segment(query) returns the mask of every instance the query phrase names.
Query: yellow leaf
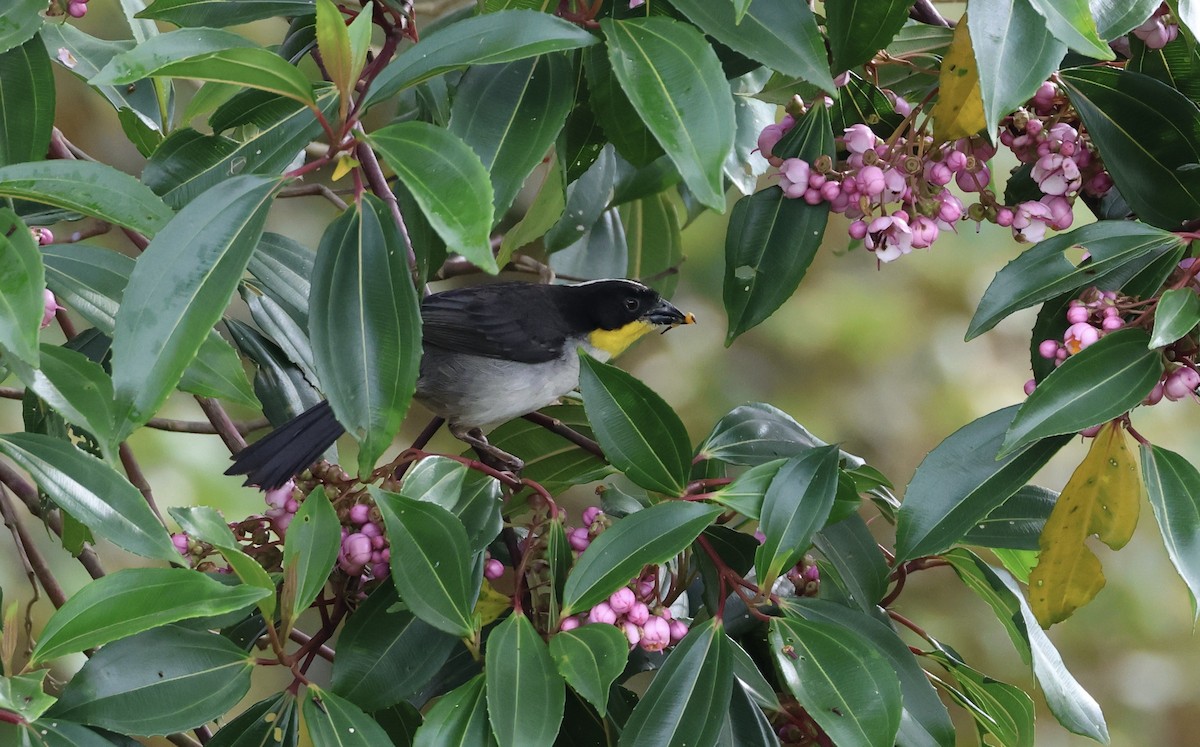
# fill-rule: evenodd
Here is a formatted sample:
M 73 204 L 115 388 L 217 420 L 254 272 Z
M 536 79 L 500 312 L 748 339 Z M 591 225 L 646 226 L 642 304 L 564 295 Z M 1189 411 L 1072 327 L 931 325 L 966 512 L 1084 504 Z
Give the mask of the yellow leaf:
M 1039 541 L 1041 552 L 1038 563 L 1031 573 L 1029 590 L 1031 607 L 1040 624 L 1045 628 L 1070 616 L 1075 610 L 1091 601 L 1106 583 L 1100 562 L 1084 541 L 1093 534 L 1114 550 L 1122 548 L 1133 534 L 1145 488 L 1141 480 L 1136 456 L 1128 446 L 1124 431 L 1117 423 L 1108 423 L 1101 429 L 1084 459 L 1070 478 L 1045 525 Z
M 479 627 L 486 626 L 498 618 L 503 612 L 511 607 L 511 601 L 510 597 L 498 591 L 485 579 L 481 586 L 481 590 L 475 606 L 474 612 L 479 621 Z
M 939 95 L 932 113 L 934 121 L 934 137 L 937 142 L 944 142 L 974 135 L 986 126 L 986 122 L 980 88 L 978 70 L 966 21 L 965 13 L 957 24 L 950 46 L 942 62 L 939 78 Z
M 356 159 L 347 157 L 337 159 L 331 181 L 338 181 L 355 168 L 360 165 Z

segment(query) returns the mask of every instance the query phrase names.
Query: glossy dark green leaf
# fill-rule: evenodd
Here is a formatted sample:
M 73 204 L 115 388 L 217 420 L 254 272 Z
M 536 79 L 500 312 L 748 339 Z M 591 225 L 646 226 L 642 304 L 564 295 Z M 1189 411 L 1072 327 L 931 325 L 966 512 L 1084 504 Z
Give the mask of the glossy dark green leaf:
M 808 548 L 815 532 L 823 526 L 833 505 L 837 484 L 838 450 L 835 445 L 813 449 L 788 461 L 777 472 L 764 496 L 759 527 L 765 538 L 756 555 L 755 568 L 759 582 L 768 588 L 788 568 L 797 563 Z
M 555 141 L 571 107 L 576 78 L 570 58 L 561 52 L 513 61 L 501 65 L 473 66 L 465 73 L 455 91 L 449 129 L 474 150 L 490 173 L 496 219 L 508 210 L 527 177 L 542 160 Z
M 247 653 L 220 635 L 168 625 L 108 644 L 95 654 L 71 680 L 52 712 L 54 716 L 127 734 L 150 735 L 174 733 L 190 729 L 223 715 L 241 700 L 249 690 L 254 660 Z
M 261 398 L 263 412 L 274 426 L 284 423 L 325 399 L 305 377 L 302 371 L 288 360 L 281 350 L 251 327 L 236 320 L 228 320 L 226 324 L 239 349 L 254 362 L 258 369 L 255 378 L 255 392 Z M 336 452 L 336 447 L 331 447 L 331 451 Z
M 987 132 L 994 133 L 1000 119 L 1028 101 L 1044 81 L 1056 70 L 1066 51 L 1066 47 L 1052 35 L 1045 21 L 1034 9 L 1030 0 L 974 0 L 968 3 L 967 21 L 978 72 Z
M 271 101 L 260 107 L 248 137 L 236 139 L 222 134 L 204 134 L 190 128 L 179 129 L 166 138 L 146 163 L 142 178 L 144 183 L 162 197 L 167 204 L 178 209 L 206 190 L 220 183 L 232 173 L 247 174 L 279 175 L 294 161 L 308 143 L 321 133 L 321 128 L 311 108 L 280 96 L 271 96 Z M 332 88 L 323 87 L 316 101 L 327 116 L 336 111 L 336 93 Z
M 0 266 L 5 269 L 0 275 L 0 349 L 27 365 L 37 367 L 39 360 L 39 331 L 45 305 L 43 291 L 45 285 L 43 265 L 38 247 L 29 230 L 17 215 L 7 208 L 0 208 Z
M 172 507 L 168 509 L 169 514 L 179 525 L 181 529 L 191 537 L 218 547 L 228 547 L 235 546 L 236 542 L 232 531 L 223 516 L 215 509 L 208 506 L 189 506 L 187 507 Z
M 586 229 L 581 237 L 571 245 L 551 255 L 548 264 L 557 275 L 585 280 L 599 279 L 623 276 L 628 265 L 628 249 L 624 230 L 619 212 L 616 208 L 609 208 L 603 212 L 597 221 Z
M 955 743 L 955 731 L 947 711 L 909 647 L 879 612 L 860 612 L 824 600 L 805 598 L 792 598 L 783 603 L 787 614 L 818 622 L 830 623 L 852 631 L 875 646 L 888 659 L 889 667 L 897 673 L 901 688 L 903 707 L 896 743 L 902 747 L 922 747 L 929 745 L 952 747 Z
M 177 61 L 184 60 L 236 48 L 258 48 L 256 44 L 243 36 L 219 29 L 204 28 L 200 29 L 182 29 L 158 35 L 132 47 L 127 51 L 117 55 L 88 82 L 93 85 L 108 85 L 135 75 L 140 78 L 148 78 L 151 72 Z M 94 79 L 99 83 L 91 83 Z
M 573 24 L 549 14 L 527 10 L 504 10 L 451 23 L 422 38 L 420 43 L 406 50 L 388 65 L 374 81 L 364 102 L 365 106 L 371 106 L 408 87 L 448 71 L 473 65 L 498 64 L 549 53 L 585 47 L 597 43 L 593 35 Z
M 1160 351 L 1148 348 L 1149 334 L 1139 328 L 1128 328 L 1112 332 L 1068 359 L 1042 381 L 1021 407 L 1009 428 L 998 455 L 1006 456 L 1026 445 L 1048 436 L 1070 434 L 1117 417 L 1137 405 L 1151 390 L 1162 374 L 1164 365 Z
M 922 460 L 905 492 L 905 499 L 898 516 L 896 550 L 896 562 L 903 562 L 919 556 L 937 553 L 958 542 L 982 520 L 1022 487 L 1066 442 L 1070 436 L 1051 437 L 1034 443 L 999 461 L 996 456 L 1020 406 L 1012 406 L 986 415 L 964 426 L 946 438 Z
M 839 89 L 837 97 L 829 111 L 833 132 L 840 133 L 857 123 L 866 123 L 876 134 L 885 139 L 895 131 L 903 119 L 895 110 L 893 104 L 878 86 L 852 73 L 846 84 Z M 774 151 L 779 152 L 778 145 Z
M 309 684 L 300 701 L 302 722 L 314 747 L 376 747 L 389 745 L 390 741 L 383 729 L 368 715 L 347 700 Z
M 556 495 L 571 485 L 596 481 L 611 473 L 614 469 L 601 459 L 539 425 L 524 419 L 517 419 L 500 426 L 488 434 L 489 442 L 511 454 L 519 454 L 525 465 L 522 471 L 522 476 L 538 482 L 552 494 Z M 575 405 L 555 405 L 539 411 L 589 438 L 593 438 L 593 432 L 582 407 Z
M 1142 473 L 1151 505 L 1171 561 L 1190 590 L 1194 620 L 1197 615 L 1197 600 L 1200 596 L 1200 472 L 1186 459 L 1178 454 L 1158 446 L 1142 445 L 1140 451 Z
M 56 504 L 94 532 L 129 552 L 167 562 L 177 562 L 180 558 L 165 529 L 150 509 L 141 493 L 109 465 L 81 451 L 66 441 L 37 433 L 15 433 L 0 436 L 0 451 L 29 474 L 37 484 Z
M 442 506 L 458 518 L 466 530 L 470 546 L 473 551 L 484 550 L 499 533 L 503 525 L 500 511 L 503 498 L 500 484 L 495 478 L 470 470 L 462 463 L 448 458 L 434 456 L 422 460 L 412 467 L 404 477 L 403 490 L 405 495 Z
M 1200 104 L 1200 52 L 1190 45 L 1187 39 L 1183 37 L 1175 39 L 1162 48 L 1152 49 L 1134 35 L 1129 38 L 1130 48 L 1130 58 L 1127 66 L 1128 70 L 1150 76 L 1178 90 L 1194 102 Z
M 31 657 L 32 662 L 45 662 L 65 654 L 73 653 L 114 641 L 166 624 L 192 618 L 210 617 L 247 608 L 267 593 L 263 589 L 244 585 L 229 586 L 194 570 L 182 568 L 139 568 L 119 570 L 89 583 L 71 597 L 46 623 Z
M 265 231 L 248 265 L 248 270 L 260 283 L 262 288 L 303 328 L 308 328 L 308 302 L 312 270 L 316 254 L 307 247 L 283 235 Z
M 5 8 L 4 16 L 0 20 L 0 53 L 22 45 L 34 36 L 43 24 L 43 15 L 47 8 L 38 0 L 15 0 L 12 4 Z
M 826 9 L 826 18 L 829 41 L 832 53 L 832 68 L 839 72 L 854 69 L 870 61 L 879 50 L 887 46 L 907 19 L 909 5 L 903 0 L 857 0 L 853 2 L 832 2 Z M 807 78 L 816 84 L 820 81 Z
M 786 413 L 767 403 L 750 403 L 734 408 L 720 420 L 698 450 L 701 459 L 714 459 L 738 465 L 761 465 L 780 458 L 791 458 L 814 447 L 827 445 Z
M 727 744 L 733 747 L 776 747 L 780 744 L 778 736 L 763 711 L 754 701 L 744 688 L 734 687 L 731 693 L 731 699 L 728 710 L 728 715 L 723 724 L 720 744 Z
M 1084 226 L 1041 242 L 1027 250 L 999 271 L 985 292 L 967 330 L 966 339 L 970 340 L 992 328 L 1001 320 L 1014 312 L 1052 299 L 1062 294 L 1095 285 L 1098 279 L 1127 265 L 1173 251 L 1183 244 L 1176 235 L 1140 223 L 1128 221 L 1103 221 Z M 1081 246 L 1090 254 L 1088 261 L 1078 264 L 1068 258 L 1068 253 L 1077 253 Z
M 472 611 L 477 588 L 472 588 L 471 553 L 464 527 L 449 511 L 435 504 L 372 488 L 371 493 L 384 518 L 391 546 L 390 575 L 401 598 L 415 615 L 436 628 L 459 637 L 469 636 L 474 628 Z
M 962 538 L 963 543 L 992 548 L 1035 551 L 1039 549 L 1038 539 L 1058 496 L 1054 491 L 1034 485 L 1027 485 L 1021 488 L 974 525 Z
M 686 430 L 676 413 L 654 392 L 630 374 L 581 354 L 580 367 L 580 389 L 583 395 L 585 411 L 607 459 L 637 484 L 648 489 L 672 495 L 680 495 L 686 483 L 691 461 L 690 446 Z
M 565 697 L 565 688 L 546 644 L 526 616 L 516 611 L 489 633 L 485 661 L 486 693 L 489 720 L 498 744 L 502 747 L 521 747 L 525 745 L 552 744 L 562 722 Z
M 313 0 L 156 0 L 143 10 L 136 17 L 167 21 L 180 26 L 219 27 L 237 25 L 257 20 L 279 16 L 294 17 L 313 13 Z
M 596 148 L 603 148 L 606 139 L 625 160 L 637 167 L 644 167 L 665 155 L 662 147 L 654 137 L 622 88 L 615 74 L 606 48 L 602 44 L 583 50 L 582 56 L 587 85 L 588 109 L 602 133 L 595 135 L 589 130 L 586 137 L 596 137 Z M 572 168 L 573 161 L 567 161 L 568 176 L 581 167 Z M 573 154 L 568 150 L 568 158 Z
M 305 499 L 288 527 L 283 550 L 283 567 L 285 578 L 282 594 L 285 625 L 292 623 L 319 595 L 334 567 L 341 544 L 340 522 L 331 502 L 322 490 L 314 490 Z
M 425 715 L 424 722 L 417 730 L 413 742 L 414 747 L 443 747 L 447 745 L 458 745 L 462 747 L 492 747 L 497 744 L 488 720 L 484 675 L 480 673 L 462 685 L 441 697 Z
M 1099 35 L 1088 0 L 1029 0 L 1034 10 L 1044 18 L 1047 27 L 1056 38 L 1071 50 L 1094 59 L 1111 60 L 1115 58 L 1115 53 Z
M 22 675 L 15 675 L 10 677 L 0 676 L 0 710 L 13 714 L 23 721 L 28 722 L 37 720 L 56 700 L 55 696 L 46 693 L 44 689 L 44 681 L 49 672 L 44 670 Z
M 116 433 L 122 439 L 153 416 L 182 376 L 227 305 L 258 242 L 278 181 L 255 176 L 242 176 L 229 179 L 192 201 L 160 232 L 137 261 L 116 316 L 113 338 L 113 369 Z M 168 308 L 161 304 L 164 296 L 175 300 Z
M 392 707 L 371 713 L 372 717 L 385 731 L 395 747 L 411 747 L 415 738 L 415 733 L 422 723 L 423 719 L 421 712 L 407 702 L 401 702 Z
M 411 402 L 416 383 L 421 345 L 419 303 L 409 272 L 401 236 L 385 204 L 369 194 L 331 223 L 322 238 L 313 271 L 310 305 L 309 331 L 318 374 L 337 419 L 359 443 L 358 473 L 367 475 L 390 444 Z
M 673 650 L 657 673 L 625 724 L 618 744 L 622 747 L 658 747 L 662 745 L 714 745 L 724 719 L 714 716 L 727 710 L 734 682 L 729 642 L 720 623 L 710 622 L 694 625 L 688 634 Z
M 306 329 L 300 326 L 292 316 L 270 296 L 244 283 L 239 288 L 240 295 L 250 309 L 251 316 L 255 322 L 271 340 L 277 344 L 289 361 L 297 365 L 312 384 L 319 386 L 320 380 L 317 374 L 313 353 Z
M 618 20 L 602 19 L 601 26 L 607 40 L 610 64 L 622 88 L 648 128 L 665 150 L 700 203 L 719 212 L 725 209 L 722 165 L 733 143 L 735 121 L 731 94 L 715 54 L 699 32 L 686 24 L 664 17 Z
M 40 368 L 34 369 L 15 358 L 9 361 L 10 367 L 26 386 L 71 423 L 85 429 L 95 437 L 105 457 L 111 461 L 117 451 L 113 433 L 111 406 L 113 396 L 111 379 L 101 366 L 79 353 L 65 348 L 45 344 L 41 347 Z
M 49 24 L 42 28 L 40 35 L 50 58 L 54 59 L 63 69 L 85 82 L 97 73 L 115 56 L 131 49 L 134 45 L 133 40 L 110 41 L 90 36 L 71 24 Z M 157 132 L 162 130 L 161 113 L 153 82 L 148 79 L 126 86 L 105 85 L 93 87 L 119 112 L 125 108 L 134 113 L 138 120 L 150 130 Z
M 598 536 L 581 555 L 567 580 L 563 595 L 562 617 L 590 608 L 626 584 L 646 565 L 665 562 L 686 548 L 715 517 L 721 513 L 722 508 L 701 502 L 667 501 L 626 516 Z
M 806 4 L 772 2 L 764 0 L 749 3 L 738 21 L 737 11 L 730 2 L 706 2 L 702 0 L 678 0 L 673 5 L 705 32 L 729 47 L 781 73 L 807 80 L 832 94 L 836 92 L 829 70 L 826 51 L 814 16 Z M 827 11 L 831 26 L 835 12 L 832 4 Z M 880 27 L 877 18 L 871 28 L 872 33 Z M 838 68 L 845 69 L 859 63 Z
M 960 548 L 952 551 L 945 556 L 964 583 L 990 605 L 1026 662 L 1032 661 L 1033 671 L 1051 711 L 1062 725 L 1071 731 L 1091 738 L 1103 744 L 1108 743 L 1108 730 L 1098 704 L 1070 674 L 1053 644 L 1039 625 L 1016 582 L 1005 572 L 991 567 L 969 551 Z
M 104 164 L 81 160 L 54 160 L 23 163 L 0 167 L 0 196 L 29 200 L 77 212 L 152 236 L 175 215 L 158 197 L 134 178 Z
M 781 705 L 773 684 L 768 681 L 756 662 L 750 656 L 738 643 L 731 639 L 726 639 L 726 646 L 730 653 L 733 674 L 741 687 L 753 701 L 763 708 L 769 711 L 780 711 Z
M 711 494 L 711 500 L 750 519 L 757 520 L 761 517 L 764 496 L 782 465 L 789 463 L 788 459 L 776 459 L 755 466 L 745 471 L 729 484 Z
M 1156 0 L 1089 0 L 1089 5 L 1096 22 L 1099 36 L 1106 40 L 1111 40 L 1126 33 L 1146 20 L 1159 4 Z
M 840 578 L 841 584 L 846 590 L 851 602 L 868 612 L 874 611 L 886 592 L 889 584 L 890 569 L 865 521 L 858 514 L 852 514 L 846 518 L 826 526 L 813 536 L 813 544 L 830 563 Z
M 1153 330 L 1149 344 L 1152 348 L 1165 346 L 1178 340 L 1192 331 L 1200 321 L 1200 296 L 1190 288 L 1168 290 L 1163 292 L 1156 307 Z
M 791 693 L 835 743 L 888 746 L 894 745 L 901 719 L 902 703 L 899 679 L 888 660 L 875 645 L 858 633 L 836 624 L 788 617 L 771 620 L 768 641 L 777 671 Z
M 299 716 L 297 712 L 295 695 L 287 692 L 280 692 L 251 706 L 221 727 L 206 744 L 206 747 L 290 747 L 297 745 Z
M 627 249 L 627 268 L 622 276 L 644 280 L 666 297 L 671 297 L 678 282 L 678 269 L 683 257 L 683 251 L 681 231 L 675 207 L 667 195 L 661 193 L 621 205 L 619 210 L 625 232 Z
M 942 686 L 954 702 L 961 706 L 975 719 L 980 735 L 991 735 L 997 743 L 1006 747 L 1034 747 L 1034 705 L 1030 696 L 1019 688 L 984 675 L 944 652 L 933 652 L 929 657 L 945 666 L 953 675 L 958 687 L 945 682 L 936 675 L 930 674 L 930 678 Z
M 445 661 L 456 641 L 454 637 L 431 626 L 407 610 L 389 611 L 399 601 L 394 585 L 385 583 L 379 586 L 350 617 L 338 640 L 338 653 L 333 666 L 331 690 L 366 711 L 376 711 L 393 705 L 415 694 L 435 675 Z
M 426 123 L 413 121 L 391 125 L 373 133 L 369 139 L 412 194 L 430 223 L 450 248 L 483 270 L 495 274 L 498 270 L 488 237 L 493 223 L 493 192 L 486 168 L 475 153 L 457 136 L 445 129 Z
M 1111 68 L 1090 68 L 1064 71 L 1062 81 L 1093 142 L 1104 158 L 1105 166 L 1127 203 L 1142 220 L 1165 229 L 1176 229 L 1200 213 L 1200 171 L 1190 166 L 1200 162 L 1200 111 L 1195 103 L 1168 85 L 1145 75 Z
M 582 238 L 609 207 L 613 199 L 617 165 L 616 157 L 611 146 L 605 146 L 587 170 L 577 179 L 565 188 L 565 203 L 561 216 L 543 237 L 543 244 L 548 252 L 556 252 L 569 246 Z
M 46 155 L 55 114 L 55 88 L 50 62 L 41 39 L 34 37 L 22 45 L 0 54 L 0 166 L 22 162 L 42 160 Z
M 628 642 L 620 629 L 612 625 L 588 624 L 570 631 L 557 632 L 549 641 L 549 650 L 558 672 L 572 689 L 594 706 L 598 714 L 603 717 L 606 713 L 610 687 L 625 668 L 629 652 Z

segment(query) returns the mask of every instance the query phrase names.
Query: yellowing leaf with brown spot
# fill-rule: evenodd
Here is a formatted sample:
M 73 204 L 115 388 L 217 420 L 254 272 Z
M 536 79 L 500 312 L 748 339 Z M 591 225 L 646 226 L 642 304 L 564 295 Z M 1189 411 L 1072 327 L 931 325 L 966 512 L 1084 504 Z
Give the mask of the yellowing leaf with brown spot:
M 512 606 L 510 597 L 496 590 L 488 581 L 484 579 L 474 610 L 475 615 L 480 619 L 480 627 L 485 626 L 496 620 L 502 614 Z
M 980 88 L 978 69 L 964 13 L 957 25 L 950 46 L 942 62 L 939 78 L 939 95 L 932 113 L 934 121 L 934 137 L 937 142 L 945 142 L 973 135 L 985 127 L 986 122 Z
M 1045 628 L 1070 616 L 1077 609 L 1090 602 L 1106 583 L 1099 560 L 1087 546 L 1085 540 L 1094 534 L 1112 549 L 1120 549 L 1128 542 L 1136 526 L 1144 488 L 1135 454 L 1128 446 L 1124 431 L 1118 424 L 1110 423 L 1102 428 L 1084 459 L 1075 471 L 1062 492 L 1044 528 L 1039 541 L 1041 552 L 1038 563 L 1030 574 L 1029 589 L 1031 607 L 1039 623 Z

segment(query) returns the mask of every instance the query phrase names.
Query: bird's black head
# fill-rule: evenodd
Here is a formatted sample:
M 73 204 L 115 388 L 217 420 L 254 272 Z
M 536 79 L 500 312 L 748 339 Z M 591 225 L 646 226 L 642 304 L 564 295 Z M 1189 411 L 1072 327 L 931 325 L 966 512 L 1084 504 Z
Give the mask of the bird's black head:
M 592 281 L 564 287 L 565 310 L 575 328 L 589 333 L 589 340 L 594 347 L 615 356 L 644 334 L 660 326 L 670 327 L 695 322 L 692 314 L 685 314 L 661 297 L 657 291 L 636 281 L 621 279 L 609 279 Z

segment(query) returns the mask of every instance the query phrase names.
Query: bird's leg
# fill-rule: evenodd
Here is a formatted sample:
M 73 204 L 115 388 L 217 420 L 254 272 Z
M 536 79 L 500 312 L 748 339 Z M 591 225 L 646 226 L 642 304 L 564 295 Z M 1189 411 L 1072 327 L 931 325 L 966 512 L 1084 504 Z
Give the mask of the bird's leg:
M 518 475 L 525 465 L 522 460 L 489 443 L 480 429 L 452 425 L 449 429 L 452 435 L 473 447 L 482 461 L 492 467 Z

